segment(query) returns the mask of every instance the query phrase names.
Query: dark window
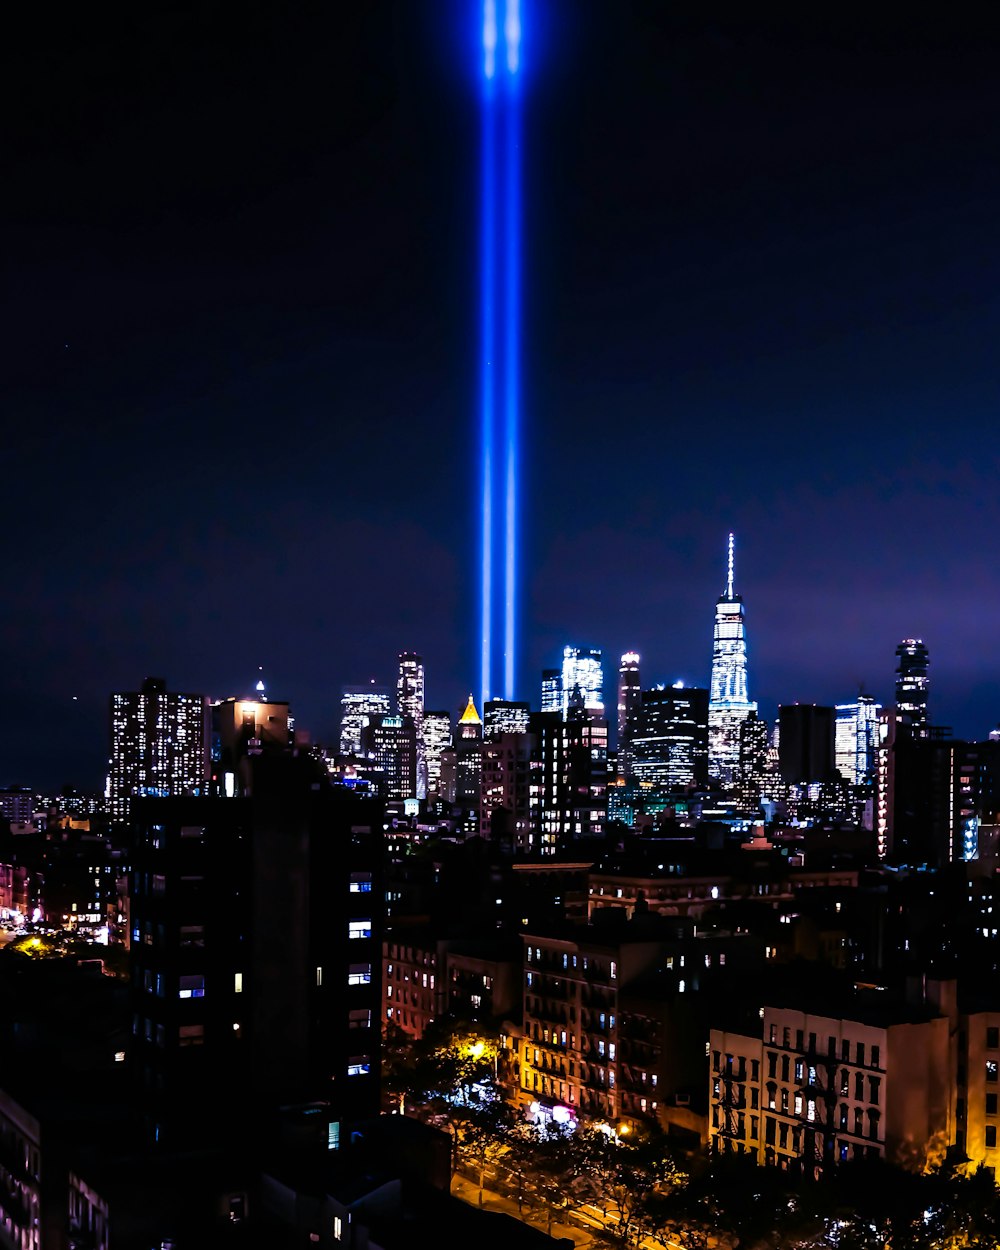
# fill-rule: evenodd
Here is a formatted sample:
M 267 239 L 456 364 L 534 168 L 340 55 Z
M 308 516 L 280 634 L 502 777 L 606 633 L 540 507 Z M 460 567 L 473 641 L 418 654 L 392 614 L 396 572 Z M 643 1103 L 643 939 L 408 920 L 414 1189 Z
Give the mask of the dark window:
M 998 1096 L 996 1093 L 986 1094 L 986 1114 L 993 1116 L 997 1115 L 998 1103 Z
M 988 1125 L 985 1130 L 985 1144 L 987 1148 L 995 1148 L 997 1143 L 997 1128 L 993 1125 Z
M 1000 1048 L 1000 1028 L 994 1027 L 988 1027 L 986 1030 L 986 1045 L 988 1049 L 996 1049 Z

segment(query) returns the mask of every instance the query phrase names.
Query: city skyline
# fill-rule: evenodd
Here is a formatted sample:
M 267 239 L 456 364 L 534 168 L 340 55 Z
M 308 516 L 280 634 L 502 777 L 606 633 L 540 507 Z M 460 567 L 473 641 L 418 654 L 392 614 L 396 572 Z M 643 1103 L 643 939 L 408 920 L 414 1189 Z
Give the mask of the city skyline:
M 456 4 L 454 36 L 442 39 L 438 7 L 382 3 L 345 17 L 263 17 L 258 25 L 164 26 L 151 13 L 120 29 L 92 14 L 45 33 L 29 13 L 11 89 L 26 102 L 13 127 L 11 315 L 2 390 L 10 418 L 8 579 L 0 694 L 20 715 L 0 736 L 0 772 L 9 783 L 94 785 L 106 768 L 108 697 L 154 676 L 217 699 L 245 693 L 258 668 L 316 741 L 336 742 L 341 687 L 376 679 L 389 687 L 401 649 L 424 656 L 428 707 L 457 709 L 479 682 L 476 464 L 479 117 L 475 22 Z M 890 704 L 899 640 L 917 636 L 930 648 L 930 720 L 981 740 L 1000 718 L 990 604 L 996 591 L 988 538 L 1000 517 L 993 493 L 995 209 L 1000 176 L 982 157 L 997 122 L 991 42 L 959 15 L 900 32 L 882 15 L 716 12 L 537 0 L 523 16 L 525 49 L 524 412 L 532 436 L 523 476 L 523 639 L 514 695 L 537 704 L 540 674 L 569 645 L 601 647 L 607 682 L 621 653 L 640 653 L 645 683 L 708 685 L 707 615 L 718 594 L 719 544 L 735 529 L 750 620 L 752 694 L 770 720 L 781 702 L 846 703 L 863 690 Z

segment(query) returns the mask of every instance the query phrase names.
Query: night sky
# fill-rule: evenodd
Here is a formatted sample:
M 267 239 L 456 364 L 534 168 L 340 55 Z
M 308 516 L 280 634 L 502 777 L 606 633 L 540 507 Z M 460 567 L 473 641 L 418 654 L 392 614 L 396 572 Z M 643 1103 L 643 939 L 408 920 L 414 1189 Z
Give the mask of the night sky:
M 419 650 L 426 659 L 428 705 L 457 710 L 477 681 L 476 510 L 478 66 L 473 3 L 368 0 L 319 6 L 200 6 L 196 16 L 156 5 L 35 7 L 4 35 L 3 573 L 0 782 L 100 787 L 107 754 L 107 695 L 152 675 L 216 698 L 248 692 L 259 670 L 316 741 L 334 741 L 341 684 L 393 679 L 398 650 Z M 714 602 L 723 588 L 726 533 L 737 532 L 737 587 L 747 603 L 751 695 L 770 716 L 782 701 L 844 702 L 863 689 L 891 702 L 897 641 L 920 635 L 931 649 L 931 719 L 980 738 L 1000 720 L 997 439 L 1000 360 L 1000 87 L 997 31 L 950 7 L 933 16 L 814 9 L 594 0 L 523 0 L 526 59 L 523 602 L 521 695 L 538 705 L 540 672 L 568 642 L 604 647 L 610 691 L 621 651 L 641 652 L 644 680 L 708 684 Z

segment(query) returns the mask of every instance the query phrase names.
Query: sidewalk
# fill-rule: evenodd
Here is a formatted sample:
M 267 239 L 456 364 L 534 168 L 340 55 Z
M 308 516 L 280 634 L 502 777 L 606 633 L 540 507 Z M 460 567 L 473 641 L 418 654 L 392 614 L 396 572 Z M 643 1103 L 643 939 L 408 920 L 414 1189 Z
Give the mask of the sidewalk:
M 516 1201 L 487 1188 L 483 1190 L 483 1209 L 503 1212 L 543 1231 L 547 1231 L 547 1217 L 544 1211 L 530 1210 L 526 1205 L 519 1216 Z M 595 1250 L 603 1244 L 596 1240 L 592 1232 L 579 1226 L 553 1221 L 551 1233 L 553 1238 L 568 1238 L 581 1250 Z M 477 1185 L 456 1171 L 452 1179 L 451 1194 L 474 1206 L 479 1206 L 479 1189 Z

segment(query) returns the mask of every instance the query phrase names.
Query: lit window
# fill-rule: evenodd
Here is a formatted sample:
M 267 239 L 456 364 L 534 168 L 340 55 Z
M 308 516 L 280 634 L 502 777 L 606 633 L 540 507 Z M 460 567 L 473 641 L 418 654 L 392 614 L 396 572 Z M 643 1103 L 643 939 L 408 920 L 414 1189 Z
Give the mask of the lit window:
M 370 1056 L 355 1056 L 348 1060 L 347 1075 L 349 1076 L 370 1074 Z
M 371 936 L 371 919 L 349 921 L 349 938 L 353 939 L 358 938 L 366 938 Z
M 371 876 L 371 872 L 357 872 L 351 874 L 349 888 L 350 892 L 371 892 L 372 887 Z
M 333 1231 L 334 1239 L 338 1241 L 342 1239 L 343 1223 L 340 1216 L 334 1216 L 333 1225 Z
M 236 972 L 234 975 L 234 993 L 242 993 L 243 989 L 243 976 L 242 972 Z
M 371 980 L 371 963 L 367 964 L 351 964 L 349 968 L 348 985 L 359 985 L 370 984 Z
M 205 989 L 205 979 L 203 974 L 180 976 L 179 985 L 178 998 L 183 999 L 204 997 Z

